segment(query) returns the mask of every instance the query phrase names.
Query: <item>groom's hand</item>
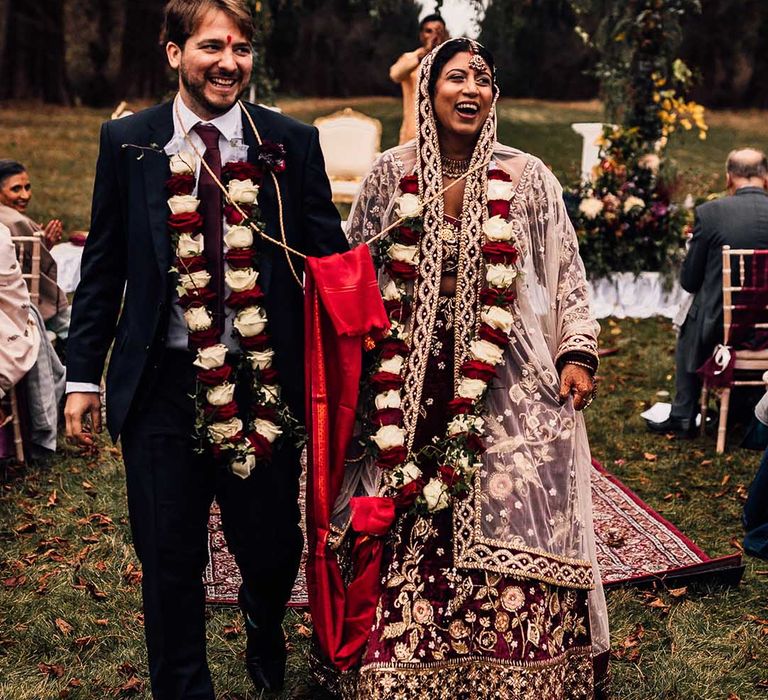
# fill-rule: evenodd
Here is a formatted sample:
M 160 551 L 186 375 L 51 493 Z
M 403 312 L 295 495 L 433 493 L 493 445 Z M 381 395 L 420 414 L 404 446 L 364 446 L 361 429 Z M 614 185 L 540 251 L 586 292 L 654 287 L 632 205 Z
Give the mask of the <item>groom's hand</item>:
M 64 412 L 66 423 L 66 434 L 70 441 L 88 447 L 94 446 L 93 434 L 101 432 L 101 404 L 99 392 L 72 392 L 67 397 Z

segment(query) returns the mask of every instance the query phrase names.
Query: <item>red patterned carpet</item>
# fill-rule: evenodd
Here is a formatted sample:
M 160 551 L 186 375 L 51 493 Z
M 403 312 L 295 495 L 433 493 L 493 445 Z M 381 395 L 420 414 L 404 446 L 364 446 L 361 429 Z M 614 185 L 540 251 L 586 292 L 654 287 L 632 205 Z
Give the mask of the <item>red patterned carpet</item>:
M 712 559 L 688 538 L 641 500 L 615 477 L 595 462 L 592 477 L 592 491 L 597 553 L 604 586 L 639 585 L 662 579 L 671 582 L 688 582 L 701 578 L 717 579 L 726 583 L 736 583 L 740 578 L 743 568 L 740 554 Z M 210 560 L 204 576 L 208 603 L 235 604 L 240 580 L 234 561 L 226 549 L 218 509 L 214 503 L 209 524 L 209 548 Z M 290 602 L 291 606 L 307 606 L 306 582 L 303 563 Z

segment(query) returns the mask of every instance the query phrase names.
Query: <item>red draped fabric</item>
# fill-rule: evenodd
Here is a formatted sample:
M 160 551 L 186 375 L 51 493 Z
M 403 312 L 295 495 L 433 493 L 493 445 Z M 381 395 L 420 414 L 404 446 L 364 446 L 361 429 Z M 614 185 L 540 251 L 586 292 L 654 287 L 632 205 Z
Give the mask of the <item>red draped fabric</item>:
M 348 252 L 321 258 L 308 258 L 306 262 L 305 313 L 307 424 L 309 435 L 307 497 L 307 531 L 309 551 L 307 570 L 309 601 L 317 642 L 328 660 L 342 671 L 352 667 L 360 658 L 373 620 L 378 599 L 382 540 L 394 520 L 394 505 L 391 499 L 370 497 L 352 499 L 352 529 L 358 533 L 353 553 L 354 568 L 351 579 L 345 587 L 335 554 L 328 546 L 332 511 L 343 480 L 345 454 L 353 432 L 362 364 L 363 340 L 368 335 L 378 338 L 389 326 L 368 246 L 362 245 Z

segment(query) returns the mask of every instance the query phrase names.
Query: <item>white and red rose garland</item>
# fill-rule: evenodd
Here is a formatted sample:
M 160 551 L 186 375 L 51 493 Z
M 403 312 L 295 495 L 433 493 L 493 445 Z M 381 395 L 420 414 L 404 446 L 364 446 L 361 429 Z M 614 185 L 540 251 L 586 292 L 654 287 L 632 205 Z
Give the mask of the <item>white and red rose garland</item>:
M 228 355 L 229 349 L 221 340 L 223 318 L 217 328 L 211 310 L 217 308 L 217 292 L 209 286 L 211 279 L 202 235 L 203 220 L 198 210 L 200 200 L 191 193 L 195 191 L 195 155 L 185 152 L 173 155 L 170 163 L 172 175 L 166 183 L 169 210 L 168 225 L 176 258 L 172 270 L 178 274 L 178 293 L 188 330 L 189 347 L 196 351 L 197 379 L 195 393 L 196 417 L 196 439 L 240 477 L 247 478 L 257 463 L 270 461 L 275 441 L 285 436 L 300 437 L 299 425 L 281 398 L 277 372 L 273 365 L 274 353 L 268 332 L 268 317 L 263 303 L 264 294 L 258 283 L 258 255 L 252 226 L 264 231 L 257 202 L 258 192 L 266 168 L 280 172 L 285 167 L 284 152 L 280 144 L 263 144 L 258 155 L 259 165 L 245 161 L 227 162 L 222 169 L 222 181 L 227 187 L 227 203 L 224 207 L 225 282 L 230 291 L 223 303 L 235 312 L 233 326 L 241 351 L 239 356 Z M 238 389 L 244 382 L 247 388 L 240 399 Z M 245 398 L 250 404 L 241 406 Z
M 412 307 L 411 284 L 418 277 L 419 245 L 423 227 L 416 174 L 401 178 L 395 213 L 405 220 L 379 246 L 378 261 L 383 268 L 381 291 L 391 325 L 390 333 L 373 347 L 375 358 L 367 389 L 368 412 L 364 419 L 364 439 L 375 456 L 377 465 L 385 471 L 385 492 L 393 494 L 397 508 L 432 513 L 447 507 L 453 498 L 466 493 L 485 449 L 482 438 L 486 419 L 485 400 L 489 383 L 496 375 L 496 366 L 503 364 L 515 318 L 511 310 L 516 297 L 515 282 L 521 272 L 517 266 L 519 254 L 515 246 L 510 211 L 514 187 L 505 171 L 493 168 L 488 171 L 488 217 L 484 225 L 483 253 L 486 285 L 480 292 L 481 311 L 479 328 L 469 347 L 469 358 L 461 366 L 457 394 L 448 407 L 451 417 L 445 433 L 429 451 L 438 456 L 438 472 L 427 479 L 419 466 L 419 456 L 408 453 L 402 408 L 403 371 L 410 351 L 407 323 Z

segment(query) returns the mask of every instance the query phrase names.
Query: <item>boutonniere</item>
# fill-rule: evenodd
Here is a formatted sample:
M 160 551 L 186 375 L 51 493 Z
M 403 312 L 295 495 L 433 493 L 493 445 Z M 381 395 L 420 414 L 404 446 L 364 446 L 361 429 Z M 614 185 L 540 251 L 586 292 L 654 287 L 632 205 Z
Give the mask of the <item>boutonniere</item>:
M 286 168 L 286 151 L 285 146 L 281 143 L 264 141 L 255 148 L 255 163 L 266 172 L 282 173 Z

